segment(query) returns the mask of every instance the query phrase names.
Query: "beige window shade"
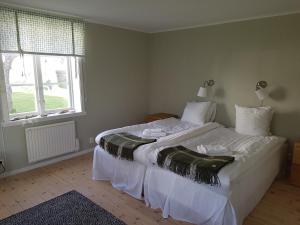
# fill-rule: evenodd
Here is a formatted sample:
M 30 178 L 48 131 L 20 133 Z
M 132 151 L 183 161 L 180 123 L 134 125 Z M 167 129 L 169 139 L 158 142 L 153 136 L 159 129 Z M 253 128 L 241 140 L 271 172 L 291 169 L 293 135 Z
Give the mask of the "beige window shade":
M 43 14 L 41 13 L 31 12 L 0 7 L 0 52 L 15 52 L 33 54 L 61 55 L 80 56 L 85 56 L 85 43 L 84 39 L 85 35 L 85 23 L 79 20 Z

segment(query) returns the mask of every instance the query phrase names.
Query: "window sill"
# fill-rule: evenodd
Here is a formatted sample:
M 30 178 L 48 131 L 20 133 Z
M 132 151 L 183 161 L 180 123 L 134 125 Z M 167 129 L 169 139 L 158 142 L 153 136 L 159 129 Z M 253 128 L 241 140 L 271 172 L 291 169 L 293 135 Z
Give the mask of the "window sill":
M 87 115 L 87 113 L 85 112 L 70 112 L 72 113 L 56 114 L 52 114 L 45 117 L 36 117 L 28 119 L 24 119 L 15 121 L 12 121 L 2 122 L 2 126 L 5 127 L 19 126 L 23 126 L 27 124 L 31 124 L 45 121 L 58 120 L 56 119 L 70 118 L 74 117 Z

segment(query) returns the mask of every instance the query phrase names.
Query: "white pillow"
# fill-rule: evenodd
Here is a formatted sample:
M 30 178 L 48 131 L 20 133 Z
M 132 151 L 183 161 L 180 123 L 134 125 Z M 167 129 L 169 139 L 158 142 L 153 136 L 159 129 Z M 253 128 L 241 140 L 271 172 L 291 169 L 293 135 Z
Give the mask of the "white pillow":
M 253 108 L 243 107 L 236 105 L 235 104 L 236 112 L 236 132 L 243 134 L 249 135 L 260 136 L 268 136 L 270 131 L 270 124 L 272 119 L 273 113 L 273 112 L 272 108 L 268 106 L 264 107 L 259 107 Z
M 207 121 L 207 114 L 209 111 L 211 104 L 211 102 L 188 102 L 184 110 L 183 115 L 181 119 L 183 121 L 191 122 L 192 123 L 201 125 L 206 123 Z

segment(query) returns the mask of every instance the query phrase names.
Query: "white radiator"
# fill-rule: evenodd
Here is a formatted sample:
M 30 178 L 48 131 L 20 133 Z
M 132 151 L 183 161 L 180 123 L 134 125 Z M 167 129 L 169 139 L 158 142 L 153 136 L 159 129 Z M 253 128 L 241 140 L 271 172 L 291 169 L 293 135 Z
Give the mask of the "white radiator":
M 74 120 L 69 122 L 66 122 L 37 127 L 29 128 L 25 129 L 26 138 L 27 146 L 28 160 L 30 163 L 38 161 L 67 153 L 76 151 L 76 145 L 75 124 Z

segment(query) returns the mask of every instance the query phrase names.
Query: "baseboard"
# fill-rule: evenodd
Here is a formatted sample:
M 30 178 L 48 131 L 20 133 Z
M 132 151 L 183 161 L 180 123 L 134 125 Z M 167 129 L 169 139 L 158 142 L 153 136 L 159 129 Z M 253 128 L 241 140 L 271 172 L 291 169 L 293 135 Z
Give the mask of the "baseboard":
M 44 161 L 18 169 L 10 171 L 8 171 L 0 175 L 0 178 L 6 177 L 29 171 L 38 168 L 43 167 L 49 165 L 65 160 L 76 157 L 82 155 L 86 154 L 93 151 L 94 149 L 92 148 L 90 149 L 88 149 L 65 155 L 55 158 Z

